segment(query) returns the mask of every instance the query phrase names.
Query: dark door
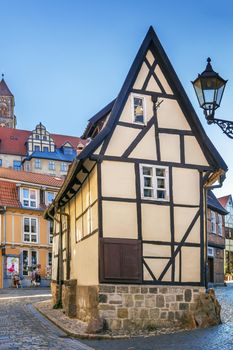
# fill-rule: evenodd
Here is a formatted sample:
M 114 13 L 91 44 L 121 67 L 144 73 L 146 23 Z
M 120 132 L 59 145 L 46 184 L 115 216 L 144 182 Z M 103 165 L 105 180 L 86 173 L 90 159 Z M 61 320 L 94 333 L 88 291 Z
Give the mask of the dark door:
M 208 257 L 208 282 L 213 283 L 214 283 L 214 259 L 210 257 Z

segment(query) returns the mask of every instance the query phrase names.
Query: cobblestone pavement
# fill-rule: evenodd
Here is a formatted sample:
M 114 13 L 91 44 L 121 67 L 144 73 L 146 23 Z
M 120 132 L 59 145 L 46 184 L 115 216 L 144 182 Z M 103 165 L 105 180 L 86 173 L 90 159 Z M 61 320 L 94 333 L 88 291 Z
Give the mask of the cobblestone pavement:
M 116 340 L 83 341 L 88 345 L 92 347 L 96 350 L 218 350 L 233 350 L 233 284 L 232 284 L 225 288 L 216 288 L 216 294 L 222 306 L 222 321 L 225 322 L 221 325 L 205 329 L 196 330 L 188 332 L 183 332 L 167 335 L 163 335 L 151 337 Z
M 224 350 L 233 350 L 233 342 L 232 338 L 233 330 L 233 285 L 230 285 L 226 288 L 220 288 L 215 291 L 222 305 L 222 319 L 225 324 L 207 329 L 188 332 L 181 332 L 174 334 L 149 337 L 117 340 L 83 340 L 81 341 L 67 337 L 65 333 L 56 327 L 33 308 L 32 302 L 37 301 L 44 300 L 51 297 L 48 290 L 44 289 L 3 290 L 0 291 L 0 350 L 35 350 L 39 349 L 76 350 L 165 350 L 215 350 L 219 349 Z
M 91 347 L 81 343 L 79 340 L 67 337 L 65 333 L 56 327 L 32 307 L 31 302 L 43 300 L 51 297 L 50 291 L 45 289 L 34 289 L 10 290 L 0 290 L 0 350 L 34 350 L 41 349 L 86 350 L 91 350 Z

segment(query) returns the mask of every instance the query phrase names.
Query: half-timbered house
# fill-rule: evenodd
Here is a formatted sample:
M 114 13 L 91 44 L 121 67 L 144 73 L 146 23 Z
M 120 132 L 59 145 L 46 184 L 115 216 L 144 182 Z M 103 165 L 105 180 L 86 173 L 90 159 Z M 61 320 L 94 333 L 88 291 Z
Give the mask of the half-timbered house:
M 83 136 L 91 140 L 72 164 L 65 181 L 54 202 L 45 213 L 46 218 L 55 220 L 53 262 L 53 281 L 52 288 L 54 301 L 61 302 L 61 288 L 63 284 L 63 304 L 67 313 L 74 315 L 85 321 L 102 318 L 110 329 L 146 327 L 163 322 L 178 320 L 186 310 L 191 310 L 198 294 L 205 289 L 205 268 L 207 260 L 205 217 L 206 213 L 206 188 L 223 179 L 227 166 L 205 133 L 197 116 L 173 68 L 152 27 L 151 26 L 131 67 L 118 97 L 92 118 L 91 118 Z

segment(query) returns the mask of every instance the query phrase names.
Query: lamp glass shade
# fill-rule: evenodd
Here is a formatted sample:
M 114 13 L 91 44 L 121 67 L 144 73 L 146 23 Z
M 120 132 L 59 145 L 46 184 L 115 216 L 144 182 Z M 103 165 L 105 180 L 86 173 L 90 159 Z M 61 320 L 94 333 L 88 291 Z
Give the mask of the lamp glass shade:
M 220 77 L 218 73 L 214 72 L 210 63 L 210 59 L 207 60 L 208 63 L 206 69 L 203 73 L 198 75 L 198 76 L 194 82 L 192 82 L 195 90 L 200 107 L 209 112 L 216 110 L 220 105 L 221 101 L 227 81 Z

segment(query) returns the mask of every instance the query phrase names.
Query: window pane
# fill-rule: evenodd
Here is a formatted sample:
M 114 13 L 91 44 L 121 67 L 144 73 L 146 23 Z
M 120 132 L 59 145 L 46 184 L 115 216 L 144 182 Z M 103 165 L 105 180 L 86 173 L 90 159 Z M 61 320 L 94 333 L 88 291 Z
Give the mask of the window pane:
M 165 188 L 165 179 L 162 179 L 158 178 L 157 181 L 157 187 L 162 189 Z
M 52 203 L 53 200 L 55 196 L 56 195 L 52 192 L 47 192 L 47 199 L 48 203 Z
M 160 199 L 165 199 L 165 191 L 159 190 L 157 192 L 157 198 Z
M 152 176 L 153 172 L 151 167 L 143 167 L 143 175 L 148 175 Z
M 52 264 L 52 254 L 50 251 L 48 254 L 48 265 L 51 266 Z
M 23 198 L 29 198 L 29 190 L 27 189 L 23 189 Z
M 36 206 L 36 202 L 34 201 L 30 201 L 30 207 L 31 207 L 35 208 Z
M 23 275 L 28 275 L 28 251 L 23 251 Z
M 31 219 L 31 231 L 32 233 L 36 233 L 37 232 L 36 227 L 36 219 Z
M 165 169 L 156 168 L 156 176 L 166 177 L 165 176 Z
M 23 206 L 29 206 L 29 201 L 28 200 L 24 200 L 23 202 Z
M 53 221 L 49 221 L 49 229 L 50 235 L 53 235 Z
M 153 190 L 151 189 L 144 189 L 144 197 L 151 197 L 149 198 L 153 197 Z
M 150 177 L 144 177 L 144 186 L 147 187 L 152 187 L 152 178 Z
M 134 121 L 140 123 L 144 123 L 143 103 L 143 99 L 141 98 L 134 97 Z
M 32 266 L 35 265 L 33 266 L 37 265 L 37 252 L 36 251 L 32 251 L 31 254 L 31 264 Z
M 36 191 L 34 190 L 30 190 L 30 199 L 36 199 Z
M 36 244 L 37 240 L 37 235 L 31 235 L 31 242 L 35 242 Z
M 24 221 L 24 232 L 30 232 L 29 222 L 29 218 L 25 218 Z
M 30 242 L 30 235 L 28 234 L 24 234 L 24 241 L 29 242 Z

